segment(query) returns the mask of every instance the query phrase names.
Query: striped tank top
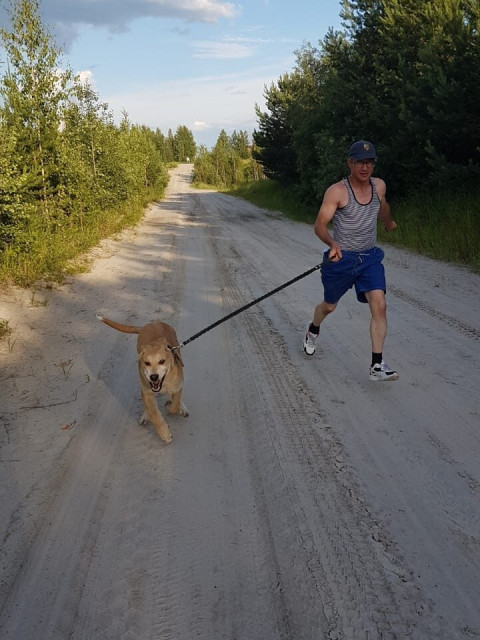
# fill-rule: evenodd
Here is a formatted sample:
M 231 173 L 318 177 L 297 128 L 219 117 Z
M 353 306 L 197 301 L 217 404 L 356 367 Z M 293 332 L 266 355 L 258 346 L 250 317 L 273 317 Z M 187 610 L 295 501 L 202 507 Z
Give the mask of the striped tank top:
M 380 202 L 374 181 L 370 179 L 372 191 L 372 196 L 369 203 L 363 205 L 357 201 L 347 176 L 344 180 L 348 194 L 348 201 L 345 206 L 336 210 L 333 219 L 333 238 L 342 250 L 359 252 L 371 249 L 376 245 L 377 237 L 377 218 L 380 206 Z

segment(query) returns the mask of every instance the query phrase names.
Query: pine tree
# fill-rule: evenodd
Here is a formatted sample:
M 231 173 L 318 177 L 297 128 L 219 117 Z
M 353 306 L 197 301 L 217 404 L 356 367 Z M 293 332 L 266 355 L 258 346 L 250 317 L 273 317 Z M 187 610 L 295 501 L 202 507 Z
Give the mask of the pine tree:
M 177 128 L 174 139 L 175 141 L 174 145 L 175 149 L 175 161 L 181 162 L 194 161 L 196 154 L 196 146 L 193 134 L 186 126 L 182 125 Z
M 240 159 L 246 159 L 250 157 L 251 153 L 249 147 L 249 142 L 248 135 L 247 131 L 242 131 L 241 129 L 238 133 L 235 129 L 231 136 L 230 143 L 233 151 L 237 154 Z
M 175 138 L 171 129 L 169 129 L 165 141 L 165 157 L 164 159 L 166 163 L 174 162 L 175 160 L 176 149 L 175 148 Z
M 259 121 L 258 128 L 253 135 L 255 144 L 258 149 L 253 156 L 262 165 L 266 176 L 280 181 L 287 184 L 293 184 L 298 181 L 297 161 L 293 141 L 293 130 L 291 116 L 291 109 L 296 99 L 296 80 L 292 75 L 284 74 L 276 83 L 272 83 L 264 92 L 267 110 L 263 112 L 257 105 L 255 110 Z

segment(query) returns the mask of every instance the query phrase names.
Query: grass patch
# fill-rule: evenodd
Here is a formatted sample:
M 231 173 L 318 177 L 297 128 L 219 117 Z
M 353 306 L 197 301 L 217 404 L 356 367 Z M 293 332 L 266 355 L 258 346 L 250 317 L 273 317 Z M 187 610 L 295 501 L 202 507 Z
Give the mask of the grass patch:
M 476 272 L 480 272 L 480 193 L 478 194 L 440 194 L 433 196 L 413 197 L 401 202 L 393 202 L 392 212 L 398 224 L 397 231 L 388 234 L 381 229 L 379 233 L 379 241 L 410 249 L 421 254 L 444 261 L 466 266 Z
M 244 199 L 262 208 L 281 212 L 291 219 L 298 221 L 312 223 L 316 215 L 318 208 L 305 205 L 299 199 L 294 188 L 286 188 L 281 186 L 278 182 L 271 180 L 263 180 L 255 182 L 245 183 L 233 189 L 229 189 L 227 193 Z
M 202 182 L 198 182 L 196 181 L 191 183 L 191 186 L 196 189 L 203 190 L 212 190 L 225 193 L 225 192 L 229 193 L 229 189 L 225 188 L 226 187 L 213 186 L 209 184 Z
M 9 324 L 8 320 L 0 319 L 0 340 L 11 334 L 12 330 Z
M 404 201 L 392 202 L 392 214 L 398 224 L 397 231 L 387 234 L 379 224 L 379 242 L 392 244 L 432 258 L 465 266 L 480 273 L 480 194 L 438 194 L 430 196 L 422 194 L 417 197 L 413 196 Z M 279 211 L 294 220 L 313 224 L 319 207 L 308 207 L 300 202 L 296 195 L 294 188 L 289 189 L 283 187 L 273 180 L 264 180 L 259 182 L 249 183 L 227 191 L 232 195 L 240 197 L 262 208 Z
M 85 217 L 81 225 L 67 221 L 53 231 L 40 225 L 26 229 L 28 240 L 28 250 L 20 253 L 13 247 L 9 247 L 4 251 L 0 261 L 0 281 L 16 283 L 21 286 L 29 286 L 40 279 L 62 282 L 68 275 L 86 270 L 86 261 L 80 259 L 87 251 L 99 244 L 101 240 L 111 236 L 137 224 L 143 218 L 147 204 L 163 197 L 163 193 L 152 194 L 147 198 L 126 204 L 122 210 L 110 210 L 94 212 Z

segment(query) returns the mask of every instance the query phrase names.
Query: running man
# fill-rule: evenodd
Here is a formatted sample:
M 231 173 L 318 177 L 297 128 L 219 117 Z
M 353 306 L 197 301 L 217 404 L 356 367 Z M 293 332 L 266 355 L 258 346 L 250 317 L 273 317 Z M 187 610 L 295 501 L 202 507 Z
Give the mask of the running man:
M 335 310 L 340 299 L 350 288 L 355 287 L 358 302 L 368 303 L 371 315 L 370 328 L 372 355 L 370 370 L 370 381 L 393 381 L 398 379 L 398 373 L 389 367 L 383 359 L 383 348 L 387 333 L 386 284 L 383 262 L 384 252 L 377 245 L 377 217 L 382 222 L 386 231 L 393 231 L 397 226 L 391 216 L 390 207 L 386 200 L 386 186 L 383 180 L 372 176 L 377 157 L 374 146 L 371 142 L 360 140 L 352 144 L 349 150 L 347 162 L 351 174 L 327 188 L 315 224 L 315 234 L 330 248 L 325 251 L 322 272 L 322 281 L 324 289 L 324 299 L 315 308 L 312 322 L 307 325 L 303 346 L 305 353 L 310 356 L 314 355 L 321 324 L 325 318 Z M 326 227 L 333 221 L 333 237 Z

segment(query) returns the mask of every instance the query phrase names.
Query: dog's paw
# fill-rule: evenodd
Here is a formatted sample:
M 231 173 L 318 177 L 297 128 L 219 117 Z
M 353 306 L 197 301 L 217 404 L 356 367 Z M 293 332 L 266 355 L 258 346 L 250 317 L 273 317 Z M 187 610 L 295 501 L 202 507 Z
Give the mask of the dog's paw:
M 148 419 L 145 413 L 143 413 L 140 417 L 138 421 L 138 424 L 141 425 L 145 425 L 148 421 Z
M 172 439 L 172 435 L 168 426 L 165 428 L 157 429 L 158 434 L 162 440 L 164 442 L 167 444 L 171 443 Z
M 185 417 L 188 417 L 189 413 L 187 408 L 186 407 L 183 403 L 178 407 L 173 407 L 171 401 L 167 401 L 164 406 L 168 409 L 167 410 L 168 415 L 177 415 Z

